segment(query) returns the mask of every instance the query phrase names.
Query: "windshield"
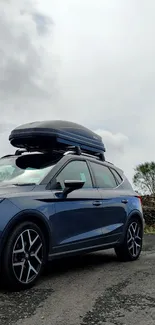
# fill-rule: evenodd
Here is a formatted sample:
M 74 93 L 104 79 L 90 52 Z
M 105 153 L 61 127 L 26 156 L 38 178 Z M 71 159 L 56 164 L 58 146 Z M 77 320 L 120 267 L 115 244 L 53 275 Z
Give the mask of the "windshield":
M 54 163 L 50 162 L 52 161 L 48 159 L 47 160 L 45 155 L 37 154 L 39 155 L 28 155 L 21 157 L 14 157 L 4 158 L 0 159 L 0 185 L 2 186 L 7 184 L 16 185 L 29 185 L 33 184 L 36 185 L 41 183 L 41 182 L 49 172 L 54 166 Z M 46 160 L 46 165 L 45 163 Z

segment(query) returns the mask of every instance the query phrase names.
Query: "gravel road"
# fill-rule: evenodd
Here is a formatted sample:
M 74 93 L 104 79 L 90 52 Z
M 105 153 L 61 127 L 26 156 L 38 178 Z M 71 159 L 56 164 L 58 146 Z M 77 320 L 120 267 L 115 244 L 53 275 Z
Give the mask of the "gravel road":
M 49 265 L 47 270 L 35 287 L 28 291 L 17 293 L 7 293 L 0 290 L 0 325 L 61 325 L 151 325 L 155 325 L 155 236 L 151 235 L 146 235 L 144 241 L 144 246 L 142 254 L 138 261 L 130 263 L 122 263 L 118 262 L 113 250 L 99 252 L 80 257 L 65 259 L 60 261 L 56 261 Z

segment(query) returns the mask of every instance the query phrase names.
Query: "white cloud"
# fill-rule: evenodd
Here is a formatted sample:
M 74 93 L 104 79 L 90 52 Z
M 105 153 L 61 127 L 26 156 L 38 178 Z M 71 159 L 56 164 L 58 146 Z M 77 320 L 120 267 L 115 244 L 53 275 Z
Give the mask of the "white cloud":
M 125 135 L 121 133 L 113 133 L 109 131 L 99 129 L 95 131 L 95 132 L 101 136 L 106 148 L 105 156 L 107 160 L 112 162 L 124 170 L 125 170 L 125 174 L 131 179 L 132 179 L 132 175 L 131 170 L 129 153 L 131 149 L 130 146 L 129 138 Z M 127 171 L 125 167 L 129 167 L 127 169 Z
M 96 130 L 95 132 L 102 137 L 103 141 L 106 145 L 106 149 L 107 153 L 110 153 L 111 151 L 111 155 L 113 155 L 113 151 L 117 152 L 119 155 L 124 153 L 125 151 L 129 140 L 128 137 L 121 133 L 118 133 L 114 134 L 108 131 L 99 129 L 100 130 Z

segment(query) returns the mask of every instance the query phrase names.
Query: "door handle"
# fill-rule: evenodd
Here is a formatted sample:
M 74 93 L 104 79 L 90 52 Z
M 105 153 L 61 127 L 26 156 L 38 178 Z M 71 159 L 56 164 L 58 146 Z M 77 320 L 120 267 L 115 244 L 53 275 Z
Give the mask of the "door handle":
M 97 200 L 93 202 L 93 205 L 96 206 L 101 206 L 102 204 L 102 202 L 98 200 Z
M 122 203 L 127 204 L 128 202 L 128 200 L 126 199 L 122 199 L 121 203 L 122 201 Z

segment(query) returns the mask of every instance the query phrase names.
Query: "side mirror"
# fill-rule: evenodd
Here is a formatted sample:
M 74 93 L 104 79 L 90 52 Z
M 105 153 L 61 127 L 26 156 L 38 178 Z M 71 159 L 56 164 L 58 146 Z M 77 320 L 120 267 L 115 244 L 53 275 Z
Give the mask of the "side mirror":
M 81 189 L 84 185 L 86 183 L 80 180 L 66 180 L 64 183 L 65 187 L 63 191 L 63 196 L 66 197 L 67 197 L 68 194 L 75 190 Z

